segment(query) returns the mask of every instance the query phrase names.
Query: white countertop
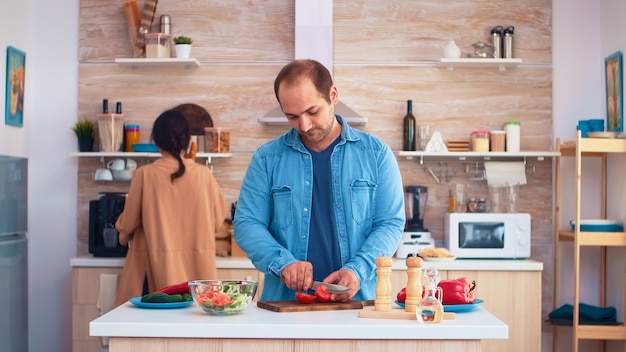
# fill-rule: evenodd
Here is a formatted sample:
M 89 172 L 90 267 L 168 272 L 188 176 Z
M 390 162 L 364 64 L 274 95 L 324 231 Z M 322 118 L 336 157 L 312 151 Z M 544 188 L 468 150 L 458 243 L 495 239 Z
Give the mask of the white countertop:
M 439 324 L 420 324 L 415 320 L 362 318 L 358 317 L 358 310 L 295 312 L 284 312 L 280 313 L 258 308 L 254 302 L 239 314 L 228 316 L 213 316 L 203 311 L 196 304 L 180 309 L 145 309 L 137 307 L 128 302 L 90 322 L 90 336 L 129 337 L 213 338 L 298 339 L 428 339 L 445 340 L 468 339 L 508 339 L 508 326 L 480 306 L 472 312 L 456 313 L 456 320 L 444 320 Z
M 431 266 L 439 270 L 469 270 L 492 271 L 543 271 L 543 263 L 529 259 L 518 259 L 514 260 L 506 259 L 457 259 L 457 260 L 441 262 L 424 261 L 424 267 Z M 126 258 L 113 258 L 86 256 L 71 258 L 70 263 L 72 267 L 123 267 Z M 255 269 L 250 260 L 245 257 L 216 257 L 216 264 L 218 269 Z M 404 259 L 393 258 L 392 270 L 406 270 L 406 264 Z

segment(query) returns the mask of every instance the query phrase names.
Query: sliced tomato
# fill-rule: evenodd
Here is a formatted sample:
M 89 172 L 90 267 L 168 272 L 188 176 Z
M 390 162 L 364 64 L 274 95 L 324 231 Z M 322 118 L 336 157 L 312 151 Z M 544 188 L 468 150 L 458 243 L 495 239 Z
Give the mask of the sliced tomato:
M 313 295 L 302 292 L 296 292 L 295 296 L 297 301 L 304 304 L 309 304 L 315 301 L 316 299 L 317 298 Z
M 318 287 L 315 291 L 314 294 L 318 302 L 325 303 L 330 301 L 330 293 L 328 290 L 327 286 L 323 285 Z

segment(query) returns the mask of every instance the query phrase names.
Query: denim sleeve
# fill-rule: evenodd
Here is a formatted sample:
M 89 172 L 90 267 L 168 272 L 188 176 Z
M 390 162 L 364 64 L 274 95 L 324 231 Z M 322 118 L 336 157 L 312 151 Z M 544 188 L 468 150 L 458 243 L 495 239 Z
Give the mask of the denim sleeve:
M 384 145 L 377 156 L 376 161 L 376 169 L 378 173 L 378 178 L 375 201 L 372 205 L 374 208 L 373 221 L 368 233 L 363 234 L 366 238 L 362 245 L 356 253 L 344 267 L 353 271 L 361 281 L 361 289 L 365 294 L 374 292 L 376 279 L 376 267 L 375 262 L 378 257 L 385 255 L 389 257 L 393 256 L 401 238 L 405 223 L 404 196 L 401 176 L 396 158 L 388 146 Z
M 273 206 L 272 202 L 270 169 L 267 159 L 261 152 L 257 151 L 253 156 L 243 180 L 233 222 L 234 226 L 234 237 L 238 245 L 244 251 L 257 269 L 263 273 L 278 276 L 285 266 L 298 260 L 268 232 Z

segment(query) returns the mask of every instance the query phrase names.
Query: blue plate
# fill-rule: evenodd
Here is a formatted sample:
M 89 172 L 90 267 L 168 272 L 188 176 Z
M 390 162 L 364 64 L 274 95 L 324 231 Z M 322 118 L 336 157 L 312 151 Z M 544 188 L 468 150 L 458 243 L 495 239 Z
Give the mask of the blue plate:
M 141 308 L 156 309 L 165 309 L 182 308 L 187 307 L 193 303 L 193 301 L 174 302 L 170 303 L 151 303 L 141 302 L 141 297 L 135 297 L 130 299 L 129 298 L 129 302 Z
M 581 220 L 580 231 L 587 232 L 621 232 L 625 229 L 622 224 L 616 221 L 608 220 Z M 570 219 L 571 228 L 573 232 L 575 229 L 575 221 Z
M 134 152 L 152 152 L 157 153 L 158 151 L 156 144 L 132 144 L 132 148 Z
M 472 304 L 447 305 L 444 305 L 444 312 L 454 312 L 458 313 L 471 311 L 479 306 L 483 303 L 483 300 L 479 299 L 474 299 L 474 303 Z M 396 300 L 394 303 L 398 305 L 403 308 L 405 307 L 405 303 L 401 303 Z

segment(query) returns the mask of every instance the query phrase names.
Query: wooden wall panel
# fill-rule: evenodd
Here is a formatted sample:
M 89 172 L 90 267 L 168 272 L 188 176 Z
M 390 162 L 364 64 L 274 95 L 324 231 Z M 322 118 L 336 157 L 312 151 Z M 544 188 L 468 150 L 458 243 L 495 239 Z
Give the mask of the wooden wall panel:
M 522 122 L 522 150 L 552 150 L 552 44 L 551 0 L 498 1 L 334 0 L 333 73 L 342 101 L 369 119 L 368 125 L 359 128 L 377 135 L 397 151 L 401 148 L 401 125 L 408 99 L 412 99 L 417 122 L 428 124 L 445 139 L 469 138 L 470 131 L 481 129 L 500 129 L 504 122 L 515 119 Z M 153 120 L 164 110 L 182 103 L 196 103 L 208 109 L 216 126 L 231 127 L 233 158 L 213 160 L 213 171 L 223 189 L 228 204 L 235 201 L 252 152 L 263 143 L 287 131 L 288 126 L 267 126 L 257 123 L 257 118 L 277 106 L 273 91 L 273 79 L 282 66 L 294 57 L 294 0 L 253 0 L 234 3 L 226 0 L 159 0 L 154 30 L 162 13 L 172 16 L 172 33 L 193 36 L 192 54 L 202 65 L 193 69 L 157 68 L 128 68 L 114 64 L 114 58 L 130 57 L 132 52 L 123 11 L 123 0 L 80 0 L 78 119 L 95 119 L 103 98 L 108 98 L 112 108 L 117 100 L 122 101 L 126 121 L 141 124 L 141 142 L 148 143 Z M 455 183 L 466 183 L 469 195 L 487 196 L 486 181 L 469 181 L 466 170 L 483 165 L 448 159 L 439 160 L 420 165 L 417 161 L 398 158 L 404 183 L 426 185 L 429 193 L 426 225 L 438 241 L 443 238 L 443 215 L 447 209 L 449 188 Z M 529 160 L 526 167 L 528 182 L 520 191 L 519 211 L 532 213 L 532 258 L 545 263 L 544 282 L 552 277 L 552 161 Z M 444 44 L 454 39 L 466 55 L 470 51 L 472 42 L 488 40 L 489 30 L 496 25 L 515 25 L 515 57 L 523 58 L 523 64 L 514 69 L 446 69 L 438 67 Z M 103 191 L 127 191 L 128 183 L 119 182 L 105 183 L 92 181 L 92 172 L 101 165 L 98 158 L 79 159 L 77 251 L 79 255 L 87 254 L 87 203 Z M 551 293 L 544 290 L 544 313 L 551 305 Z M 438 184 L 429 173 L 429 168 L 443 181 Z

